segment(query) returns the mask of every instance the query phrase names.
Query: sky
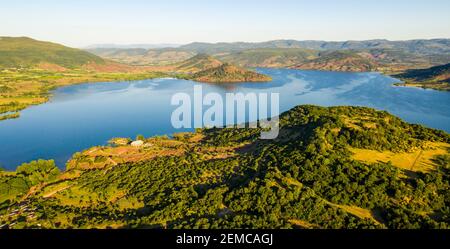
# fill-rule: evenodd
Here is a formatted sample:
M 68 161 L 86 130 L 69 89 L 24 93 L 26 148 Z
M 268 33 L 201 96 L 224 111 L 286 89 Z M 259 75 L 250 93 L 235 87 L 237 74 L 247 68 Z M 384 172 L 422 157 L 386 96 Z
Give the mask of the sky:
M 305 0 L 168 0 L 161 1 L 136 0 L 0 0 L 0 36 L 28 36 L 36 39 L 56 42 L 75 47 L 83 47 L 94 44 L 154 44 L 167 43 L 184 44 L 192 42 L 233 42 L 237 41 L 256 42 L 280 39 L 313 40 L 324 40 L 333 41 L 379 39 L 399 40 L 441 38 L 450 38 L 450 0 L 323 0 L 319 1 Z

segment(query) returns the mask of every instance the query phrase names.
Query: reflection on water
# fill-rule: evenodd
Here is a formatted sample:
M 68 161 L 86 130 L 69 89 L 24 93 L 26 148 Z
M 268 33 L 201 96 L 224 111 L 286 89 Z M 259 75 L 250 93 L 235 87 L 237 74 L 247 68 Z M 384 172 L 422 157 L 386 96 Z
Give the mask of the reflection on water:
M 40 158 L 55 159 L 61 168 L 73 153 L 93 146 L 105 144 L 111 137 L 135 137 L 138 133 L 147 136 L 169 134 L 180 131 L 172 128 L 170 121 L 171 112 L 177 107 L 169 105 L 173 93 L 184 92 L 192 95 L 194 82 L 174 79 L 154 79 L 129 82 L 111 83 L 81 84 L 57 89 L 50 102 L 24 110 L 19 119 L 9 120 L 0 122 L 0 164 L 7 169 L 13 169 L 21 163 Z M 450 132 L 450 93 L 428 90 L 391 86 L 398 80 L 375 73 L 354 73 L 305 71 L 285 69 L 258 69 L 263 73 L 271 75 L 274 81 L 265 83 L 202 84 L 204 93 L 216 92 L 224 96 L 228 92 L 280 93 L 280 111 L 285 111 L 299 104 L 313 104 L 325 106 L 344 105 L 353 105 L 366 106 L 388 111 L 409 122 L 422 124 Z

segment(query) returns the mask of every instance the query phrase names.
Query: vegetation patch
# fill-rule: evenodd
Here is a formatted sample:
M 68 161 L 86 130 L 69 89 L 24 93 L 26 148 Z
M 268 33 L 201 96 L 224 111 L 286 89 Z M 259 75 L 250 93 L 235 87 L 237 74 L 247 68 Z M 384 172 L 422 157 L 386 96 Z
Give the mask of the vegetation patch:
M 438 165 L 434 160 L 435 156 L 443 155 L 447 154 L 450 148 L 450 144 L 445 143 L 431 142 L 423 149 L 418 149 L 412 152 L 398 152 L 369 150 L 367 149 L 350 148 L 350 151 L 353 153 L 352 158 L 356 160 L 361 161 L 368 163 L 374 163 L 381 162 L 386 163 L 390 162 L 392 165 L 405 170 L 416 172 L 429 172 L 435 170 Z

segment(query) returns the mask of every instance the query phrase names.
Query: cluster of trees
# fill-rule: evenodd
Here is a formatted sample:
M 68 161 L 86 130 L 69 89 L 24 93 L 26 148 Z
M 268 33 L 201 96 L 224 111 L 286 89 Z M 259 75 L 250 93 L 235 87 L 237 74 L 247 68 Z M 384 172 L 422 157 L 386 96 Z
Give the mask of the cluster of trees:
M 0 172 L 0 206 L 7 207 L 10 202 L 15 200 L 18 197 L 24 194 L 33 186 L 46 181 L 50 181 L 55 179 L 60 173 L 53 160 L 40 160 L 22 164 L 17 168 L 16 172 L 12 173 L 8 172 Z

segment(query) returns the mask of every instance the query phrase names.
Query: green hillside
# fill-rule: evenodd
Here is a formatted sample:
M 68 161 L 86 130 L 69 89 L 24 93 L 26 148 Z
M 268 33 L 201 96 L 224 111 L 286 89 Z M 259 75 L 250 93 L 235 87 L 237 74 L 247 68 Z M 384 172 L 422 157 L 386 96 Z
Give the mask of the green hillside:
M 412 228 L 449 228 L 450 224 L 450 157 L 449 150 L 450 135 L 444 132 L 409 124 L 387 113 L 359 107 L 334 107 L 298 106 L 280 116 L 280 136 L 275 140 L 259 140 L 260 129 L 210 129 L 189 133 L 176 134 L 173 139 L 158 137 L 144 139 L 145 146 L 138 148 L 128 145 L 119 145 L 115 147 L 95 147 L 74 155 L 67 170 L 58 174 L 52 161 L 42 161 L 24 165 L 15 172 L 0 172 L 0 225 L 11 228 L 346 228 Z
M 414 86 L 426 88 L 433 88 L 431 89 L 450 91 L 450 64 L 441 65 L 425 69 L 421 69 L 409 70 L 404 73 L 395 75 L 393 76 L 403 80 L 406 86 Z M 401 83 L 396 85 L 402 85 Z
M 10 68 L 31 67 L 35 67 L 42 63 L 52 64 L 66 68 L 77 68 L 89 63 L 102 64 L 106 62 L 103 59 L 95 55 L 89 53 L 85 51 L 49 42 L 39 41 L 25 37 L 0 37 L 0 68 Z

